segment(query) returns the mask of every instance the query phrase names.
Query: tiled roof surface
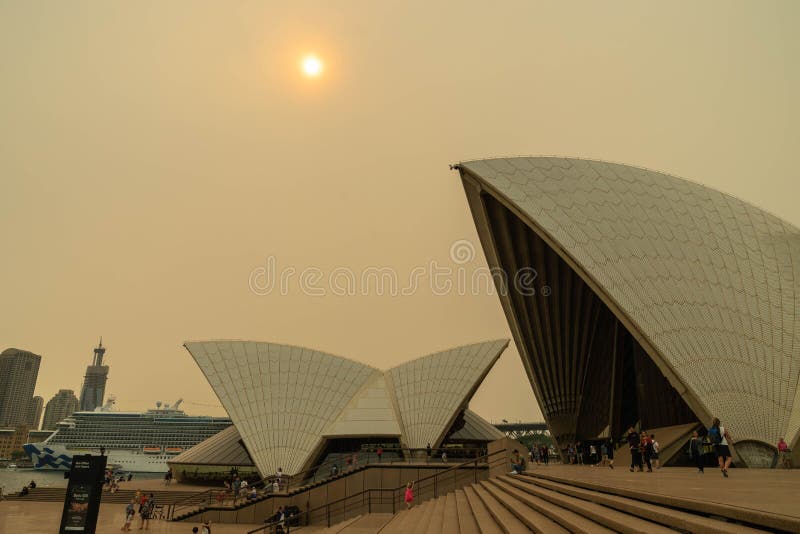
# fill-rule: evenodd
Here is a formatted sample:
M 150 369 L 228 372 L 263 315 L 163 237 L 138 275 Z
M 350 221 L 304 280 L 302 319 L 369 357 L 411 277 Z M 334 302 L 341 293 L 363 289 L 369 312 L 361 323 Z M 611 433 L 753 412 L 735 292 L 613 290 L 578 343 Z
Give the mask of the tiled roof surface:
M 369 435 L 399 435 L 406 446 L 419 447 L 439 441 L 508 344 L 508 340 L 491 341 L 457 348 L 426 356 L 385 372 L 351 360 L 306 348 L 262 342 L 216 340 L 184 343 L 186 347 L 204 373 L 229 415 L 262 475 L 272 474 L 280 467 L 287 475 L 299 472 L 325 437 Z
M 800 316 L 800 229 L 739 199 L 701 185 L 661 173 L 613 163 L 554 157 L 522 157 L 464 162 L 460 167 L 527 217 L 585 271 L 630 320 L 708 412 L 721 418 L 737 440 L 752 439 L 774 444 L 780 436 L 796 441 L 800 424 Z

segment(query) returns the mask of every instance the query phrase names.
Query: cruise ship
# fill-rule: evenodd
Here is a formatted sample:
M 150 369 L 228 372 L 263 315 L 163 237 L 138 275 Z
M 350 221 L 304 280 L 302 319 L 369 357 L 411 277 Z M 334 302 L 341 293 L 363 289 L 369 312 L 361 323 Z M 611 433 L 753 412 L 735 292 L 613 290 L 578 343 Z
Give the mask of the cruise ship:
M 94 411 L 77 412 L 58 423 L 56 431 L 43 442 L 25 444 L 24 449 L 37 469 L 70 470 L 73 455 L 100 454 L 102 448 L 108 457 L 108 464 L 125 471 L 138 472 L 167 472 L 167 460 L 232 425 L 232 421 L 226 417 L 190 416 L 180 409 L 181 399 L 173 405 L 157 403 L 156 408 L 143 412 L 124 412 L 111 410 L 112 401 Z

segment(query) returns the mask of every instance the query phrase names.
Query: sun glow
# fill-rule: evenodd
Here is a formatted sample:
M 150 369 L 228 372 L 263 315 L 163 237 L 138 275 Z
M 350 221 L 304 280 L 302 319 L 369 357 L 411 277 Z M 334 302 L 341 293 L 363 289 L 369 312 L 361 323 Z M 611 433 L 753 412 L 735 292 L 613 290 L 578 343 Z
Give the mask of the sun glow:
M 308 55 L 303 58 L 301 62 L 301 67 L 302 71 L 306 76 L 311 77 L 315 77 L 319 76 L 322 72 L 323 68 L 323 64 L 319 58 L 313 55 Z

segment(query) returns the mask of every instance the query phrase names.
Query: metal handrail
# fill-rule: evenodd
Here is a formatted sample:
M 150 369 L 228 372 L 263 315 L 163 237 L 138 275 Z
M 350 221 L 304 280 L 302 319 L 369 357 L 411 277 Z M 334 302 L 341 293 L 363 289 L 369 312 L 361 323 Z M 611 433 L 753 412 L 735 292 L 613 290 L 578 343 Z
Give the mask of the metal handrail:
M 343 516 L 347 511 L 347 501 L 361 498 L 360 509 L 363 510 L 365 506 L 370 514 L 373 504 L 383 504 L 392 503 L 392 514 L 396 513 L 398 505 L 402 498 L 406 485 L 391 489 L 373 488 L 366 489 L 349 496 L 338 499 L 291 517 L 292 523 L 296 520 L 302 524 L 309 525 L 312 514 L 325 510 L 326 524 L 331 527 L 331 507 L 335 507 L 341 503 Z M 467 466 L 474 466 L 473 473 L 473 483 L 477 481 L 477 469 L 480 464 L 484 463 L 489 470 L 498 459 L 490 460 L 494 456 L 503 455 L 499 460 L 506 462 L 508 452 L 505 448 L 455 465 L 446 469 L 415 481 L 414 486 L 418 494 L 422 493 L 419 488 L 433 484 L 433 498 L 438 498 L 438 482 L 452 472 L 455 486 L 457 472 Z M 250 531 L 246 534 L 263 534 L 278 524 L 274 521 Z M 387 501 L 382 497 L 386 493 L 391 493 L 391 501 Z M 379 494 L 380 500 L 373 499 L 373 493 Z M 284 517 L 284 523 L 290 519 Z
M 179 509 L 193 507 L 201 507 L 205 504 L 210 503 L 212 493 L 214 490 L 211 489 L 198 493 L 168 505 L 166 516 L 169 521 L 176 516 L 176 511 Z
M 279 484 L 280 490 L 288 492 L 293 488 L 301 487 L 310 476 L 314 476 L 312 483 L 320 482 L 344 475 L 356 469 L 375 464 L 411 463 L 416 453 L 421 453 L 427 458 L 428 448 L 415 448 L 393 447 L 384 449 L 385 452 L 398 453 L 404 455 L 399 459 L 382 459 L 375 461 L 374 456 L 376 456 L 374 452 L 360 450 L 349 453 L 343 453 L 343 457 L 356 456 L 357 460 L 345 469 L 341 464 L 343 459 L 339 458 L 325 461 L 293 475 L 282 474 L 279 478 L 276 474 L 269 475 L 254 483 L 257 488 L 263 488 L 280 478 Z M 456 454 L 464 453 L 469 454 L 480 453 L 484 449 L 474 448 L 439 447 L 431 449 L 431 459 L 441 451 L 445 451 Z M 316 473 L 333 465 L 339 467 L 336 474 L 328 474 L 316 480 Z M 363 462 L 359 461 L 362 457 L 367 459 Z

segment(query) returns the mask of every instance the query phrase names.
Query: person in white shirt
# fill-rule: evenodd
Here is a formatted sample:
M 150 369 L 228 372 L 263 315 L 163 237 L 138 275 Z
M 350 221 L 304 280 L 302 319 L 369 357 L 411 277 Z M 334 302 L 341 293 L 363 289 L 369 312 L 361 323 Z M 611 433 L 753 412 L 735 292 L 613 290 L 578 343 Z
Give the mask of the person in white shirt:
M 660 469 L 660 464 L 659 455 L 660 445 L 656 440 L 654 434 L 651 434 L 650 436 L 652 443 L 652 447 L 651 460 L 653 465 L 655 469 Z

